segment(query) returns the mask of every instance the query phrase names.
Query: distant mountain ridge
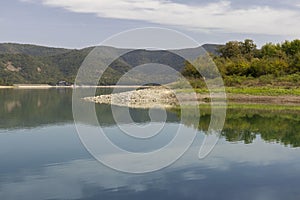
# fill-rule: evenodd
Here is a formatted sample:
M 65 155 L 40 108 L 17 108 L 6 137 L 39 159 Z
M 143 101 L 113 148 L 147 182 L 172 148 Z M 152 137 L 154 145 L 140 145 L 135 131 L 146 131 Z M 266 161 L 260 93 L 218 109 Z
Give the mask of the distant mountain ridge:
M 8 85 L 24 83 L 45 83 L 55 85 L 59 80 L 64 80 L 73 83 L 75 79 L 78 70 L 85 58 L 95 47 L 90 47 L 82 49 L 70 49 L 49 47 L 26 44 L 2 43 L 0 46 L 0 85 Z M 127 55 L 122 56 L 111 64 L 107 70 L 105 78 L 102 80 L 101 84 L 107 85 L 116 83 L 119 77 L 127 71 L 136 66 L 147 63 L 155 63 L 159 61 L 163 64 L 166 64 L 178 71 L 182 70 L 184 66 L 184 59 L 180 58 L 165 51 L 150 51 L 141 49 L 139 50 L 134 50 Z M 209 44 L 201 46 L 210 53 L 214 54 L 218 54 L 218 49 L 221 45 Z M 200 51 L 196 48 L 194 49 L 184 49 L 179 51 L 185 51 L 191 53 L 197 53 Z M 108 54 L 112 51 L 119 50 L 112 47 L 105 47 Z
M 0 43 L 0 54 L 22 54 L 34 56 L 49 56 L 66 53 L 70 51 L 72 50 L 70 49 L 61 48 L 49 47 L 41 46 L 29 44 L 25 44 L 9 43 Z

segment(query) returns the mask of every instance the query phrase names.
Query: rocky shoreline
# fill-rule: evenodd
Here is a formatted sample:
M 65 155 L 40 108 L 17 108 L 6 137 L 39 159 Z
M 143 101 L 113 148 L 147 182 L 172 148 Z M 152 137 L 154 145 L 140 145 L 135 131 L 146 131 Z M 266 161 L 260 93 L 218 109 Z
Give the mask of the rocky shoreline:
M 110 104 L 118 106 L 124 106 L 134 108 L 147 108 L 158 107 L 169 108 L 178 106 L 180 102 L 186 104 L 195 104 L 196 102 L 200 104 L 208 104 L 213 96 L 216 101 L 220 98 L 222 102 L 222 98 L 217 95 L 202 94 L 192 95 L 189 93 L 175 93 L 173 90 L 162 87 L 153 87 L 149 88 L 124 92 L 98 96 L 92 97 L 87 97 L 83 98 L 84 100 L 100 104 Z M 262 104 L 287 105 L 300 105 L 300 96 L 293 96 L 289 95 L 281 96 L 262 96 L 239 94 L 227 94 L 227 100 L 229 103 Z
M 103 95 L 92 97 L 85 97 L 84 100 L 100 104 L 110 104 L 120 106 L 125 106 L 135 108 L 140 108 L 163 107 L 173 107 L 179 105 L 179 102 L 176 96 L 172 90 L 159 87 L 161 88 L 149 88 L 130 91 L 105 95 Z

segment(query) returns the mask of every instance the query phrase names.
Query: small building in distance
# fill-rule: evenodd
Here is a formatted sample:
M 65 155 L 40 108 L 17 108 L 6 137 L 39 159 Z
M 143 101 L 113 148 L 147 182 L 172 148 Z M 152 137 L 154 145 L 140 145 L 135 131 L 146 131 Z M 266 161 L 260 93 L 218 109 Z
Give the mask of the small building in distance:
M 72 84 L 66 81 L 60 80 L 62 81 L 58 81 L 56 85 L 57 86 L 71 86 Z

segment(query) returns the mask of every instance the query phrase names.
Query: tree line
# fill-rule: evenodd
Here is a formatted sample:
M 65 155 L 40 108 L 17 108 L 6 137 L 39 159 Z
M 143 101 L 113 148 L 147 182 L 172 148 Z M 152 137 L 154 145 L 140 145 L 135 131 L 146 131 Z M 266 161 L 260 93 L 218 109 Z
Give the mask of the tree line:
M 277 44 L 267 43 L 259 49 L 252 39 L 247 39 L 243 41 L 231 41 L 220 47 L 217 55 L 210 55 L 225 81 L 226 85 L 242 84 L 248 80 L 261 80 L 255 83 L 270 83 L 275 80 L 281 80 L 281 82 L 287 82 L 296 84 L 300 78 L 300 40 L 298 39 L 291 41 L 286 41 Z M 209 79 L 217 76 L 218 71 L 212 71 L 209 73 L 205 73 L 205 66 L 203 66 L 203 57 L 199 57 L 194 63 L 186 63 L 182 75 L 195 79 L 201 78 L 201 76 L 193 66 L 202 65 L 197 67 L 197 68 L 201 70 L 201 74 L 207 74 Z

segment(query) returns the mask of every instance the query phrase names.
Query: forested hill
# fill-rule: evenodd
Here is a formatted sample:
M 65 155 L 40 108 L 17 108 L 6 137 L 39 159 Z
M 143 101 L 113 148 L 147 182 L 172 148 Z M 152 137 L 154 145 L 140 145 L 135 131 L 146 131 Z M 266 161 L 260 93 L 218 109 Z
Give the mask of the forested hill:
M 268 43 L 258 49 L 254 41 L 247 39 L 243 41 L 230 41 L 223 45 L 208 44 L 201 46 L 212 55 L 211 57 L 219 70 L 209 72 L 206 77 L 211 78 L 217 77 L 220 72 L 227 86 L 232 86 L 271 85 L 300 86 L 300 40 L 286 41 L 276 44 Z M 52 48 L 32 45 L 14 44 L 0 44 L 0 85 L 9 85 L 21 83 L 43 83 L 55 85 L 60 80 L 66 81 L 73 84 L 78 70 L 85 58 L 91 51 L 94 47 L 85 48 L 80 50 L 74 49 Z M 187 62 L 182 58 L 175 54 L 164 51 L 134 50 L 129 53 L 122 56 L 113 62 L 108 68 L 99 83 L 105 85 L 115 84 L 122 75 L 134 67 L 140 65 L 148 63 L 158 63 L 170 66 L 177 71 L 181 71 L 184 76 L 188 78 L 193 82 L 195 87 L 201 87 L 205 85 L 201 76 L 193 66 L 197 66 L 201 71 L 204 66 L 198 66 L 201 60 L 200 52 L 198 48 L 177 50 L 183 53 L 187 53 L 198 58 L 192 63 Z M 106 56 L 109 56 L 116 52 L 125 50 L 109 47 L 103 47 Z M 143 76 L 138 76 L 139 81 L 143 79 Z M 168 78 L 162 76 L 162 79 Z
M 12 44 L 6 43 L 4 44 L 0 44 L 0 85 L 8 85 L 25 83 L 45 83 L 55 85 L 58 81 L 63 80 L 73 82 L 76 75 L 77 70 L 84 59 L 88 54 L 92 48 L 88 48 L 80 50 L 75 50 L 59 48 L 55 48 L 31 45 L 23 44 Z
M 8 85 L 24 83 L 44 83 L 53 85 L 62 80 L 72 83 L 74 82 L 78 69 L 85 58 L 94 47 L 91 47 L 78 50 L 74 49 L 55 48 L 32 45 L 22 44 L 5 43 L 0 45 L 0 85 Z M 170 66 L 179 71 L 184 68 L 184 60 L 175 55 L 162 51 L 135 50 L 126 56 L 120 58 L 110 65 L 105 77 L 100 84 L 114 84 L 123 73 L 135 66 L 146 63 L 154 63 L 159 61 Z M 203 47 L 212 53 L 217 52 L 217 45 L 206 45 Z M 113 51 L 117 49 L 111 47 L 107 47 L 107 52 Z
M 33 45 L 29 44 L 25 44 L 5 43 L 0 43 L 0 54 L 22 54 L 34 56 L 49 56 L 66 53 L 70 51 L 70 49 L 58 48 L 48 47 Z

